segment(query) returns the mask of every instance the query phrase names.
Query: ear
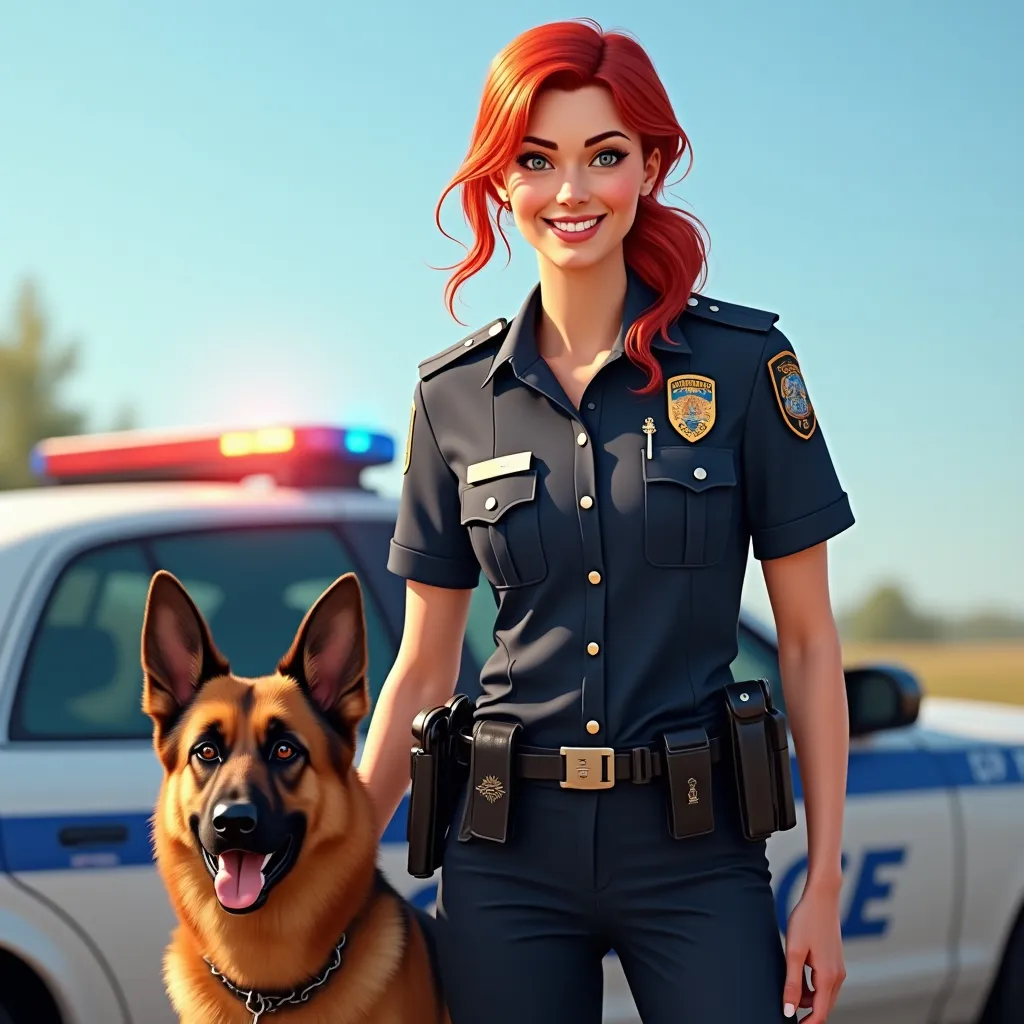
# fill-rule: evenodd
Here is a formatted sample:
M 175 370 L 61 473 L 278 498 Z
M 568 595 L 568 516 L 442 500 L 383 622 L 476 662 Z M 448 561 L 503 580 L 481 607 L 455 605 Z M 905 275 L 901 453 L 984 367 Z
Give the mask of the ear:
M 162 731 L 168 728 L 191 697 L 207 679 L 230 673 L 230 665 L 215 646 L 207 623 L 183 586 L 171 573 L 161 570 L 152 577 L 147 597 L 142 631 L 143 709 Z
M 367 658 L 365 619 L 361 588 L 354 573 L 349 572 L 337 579 L 317 600 L 307 613 L 299 627 L 290 648 L 278 665 L 279 672 L 296 680 L 316 706 L 341 726 L 342 730 L 352 734 L 369 709 L 369 692 L 366 678 Z
M 661 167 L 661 150 L 655 146 L 649 154 L 645 163 L 645 168 L 644 179 L 641 185 L 640 192 L 642 196 L 649 196 L 653 190 L 655 184 Z

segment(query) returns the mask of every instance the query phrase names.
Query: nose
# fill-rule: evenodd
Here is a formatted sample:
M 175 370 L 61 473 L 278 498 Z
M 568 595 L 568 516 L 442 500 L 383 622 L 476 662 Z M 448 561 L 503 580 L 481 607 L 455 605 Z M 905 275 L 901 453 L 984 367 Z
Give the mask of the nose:
M 228 838 L 236 838 L 247 835 L 253 832 L 257 825 L 257 811 L 255 805 L 250 802 L 219 803 L 215 808 L 212 820 L 213 826 L 218 835 Z
M 568 171 L 555 200 L 560 204 L 569 205 L 579 204 L 588 200 L 588 195 L 581 175 L 572 171 Z

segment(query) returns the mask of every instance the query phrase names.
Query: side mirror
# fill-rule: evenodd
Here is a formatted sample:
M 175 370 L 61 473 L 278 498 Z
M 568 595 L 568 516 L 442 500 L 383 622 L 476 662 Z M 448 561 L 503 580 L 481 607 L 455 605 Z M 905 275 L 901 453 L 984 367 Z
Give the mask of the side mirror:
M 922 690 L 915 675 L 897 666 L 879 665 L 854 668 L 845 671 L 851 737 L 897 728 L 912 724 L 918 719 Z

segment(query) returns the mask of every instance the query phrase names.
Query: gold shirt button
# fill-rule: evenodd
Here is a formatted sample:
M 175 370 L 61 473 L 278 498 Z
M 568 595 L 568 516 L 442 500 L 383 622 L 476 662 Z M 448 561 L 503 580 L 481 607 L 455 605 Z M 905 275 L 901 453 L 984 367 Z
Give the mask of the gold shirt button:
M 588 653 L 592 655 L 596 655 L 599 651 L 599 645 L 595 642 L 591 641 L 587 646 Z
M 497 501 L 495 497 L 489 496 L 485 502 L 485 508 L 488 510 L 492 510 L 497 506 Z
M 589 509 L 593 505 L 593 501 L 592 497 L 588 495 L 584 495 L 580 500 L 580 506 L 585 509 Z
M 584 446 L 587 442 L 587 436 L 584 432 L 580 432 L 577 436 L 577 442 L 579 446 Z
M 597 733 L 600 729 L 600 724 L 595 720 L 590 720 L 586 725 L 587 732 L 593 735 Z
M 588 575 L 588 580 L 593 584 L 597 584 L 601 582 L 601 575 L 597 570 L 592 570 Z

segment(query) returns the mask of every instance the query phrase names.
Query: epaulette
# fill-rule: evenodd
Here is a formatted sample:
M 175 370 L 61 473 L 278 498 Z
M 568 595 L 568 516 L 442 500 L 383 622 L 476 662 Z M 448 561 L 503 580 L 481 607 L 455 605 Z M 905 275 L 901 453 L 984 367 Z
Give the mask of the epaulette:
M 498 318 L 482 328 L 474 332 L 440 352 L 418 363 L 420 378 L 424 380 L 443 369 L 465 355 L 480 348 L 484 343 L 493 342 L 504 334 L 508 327 L 508 321 L 504 318 Z
M 780 317 L 776 313 L 717 300 L 704 295 L 693 295 L 690 299 L 685 316 L 697 317 L 727 326 L 761 332 L 768 332 Z

